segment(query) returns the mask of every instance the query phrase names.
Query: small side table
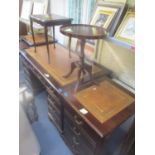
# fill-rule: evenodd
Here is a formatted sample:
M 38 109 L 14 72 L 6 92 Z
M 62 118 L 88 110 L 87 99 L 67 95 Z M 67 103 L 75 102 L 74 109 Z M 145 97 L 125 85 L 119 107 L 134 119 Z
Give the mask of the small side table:
M 78 38 L 80 40 L 81 50 L 80 61 L 72 62 L 71 64 L 71 68 L 70 72 L 66 75 L 64 77 L 66 78 L 70 76 L 75 69 L 75 68 L 79 68 L 78 75 L 78 82 L 75 88 L 75 92 L 79 86 L 80 82 L 84 81 L 84 76 L 87 72 L 88 73 L 91 80 L 92 80 L 92 66 L 85 63 L 85 59 L 84 50 L 86 39 L 102 39 L 106 36 L 106 32 L 104 28 L 90 25 L 78 24 L 71 24 L 73 25 L 63 26 L 60 29 L 60 31 L 61 33 L 67 36 L 69 36 L 69 56 L 70 54 L 70 50 L 71 40 L 72 36 L 74 38 Z M 83 74 L 82 79 L 81 81 L 80 79 L 82 74 Z
M 46 43 L 48 55 L 49 64 L 50 63 L 49 54 L 49 49 L 48 34 L 48 27 L 51 27 L 52 25 L 53 29 L 53 38 L 54 48 L 55 46 L 56 41 L 55 38 L 55 26 L 60 25 L 66 25 L 71 24 L 72 20 L 73 19 L 69 18 L 63 17 L 55 14 L 52 14 L 48 15 L 31 15 L 30 18 L 31 28 L 32 34 L 35 50 L 36 53 L 36 46 L 34 33 L 33 28 L 33 22 L 35 22 L 39 24 L 44 27 L 44 30 Z

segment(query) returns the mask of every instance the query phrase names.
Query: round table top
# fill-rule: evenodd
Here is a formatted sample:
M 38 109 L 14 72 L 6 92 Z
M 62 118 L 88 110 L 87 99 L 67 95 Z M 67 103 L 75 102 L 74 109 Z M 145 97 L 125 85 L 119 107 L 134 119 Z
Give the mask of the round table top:
M 61 27 L 60 30 L 61 33 L 70 37 L 72 37 L 80 39 L 101 39 L 106 36 L 106 30 L 104 28 L 96 26 L 91 25 L 77 24 L 69 24 L 71 25 L 63 26 Z

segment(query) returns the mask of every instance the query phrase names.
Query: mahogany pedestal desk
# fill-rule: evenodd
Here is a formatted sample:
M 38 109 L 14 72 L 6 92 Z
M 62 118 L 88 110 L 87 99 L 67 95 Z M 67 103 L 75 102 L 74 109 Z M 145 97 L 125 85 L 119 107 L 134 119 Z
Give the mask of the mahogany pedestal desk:
M 134 95 L 127 90 L 115 83 L 110 79 L 105 76 L 101 78 L 95 79 L 101 84 L 97 85 L 92 84 L 88 86 L 84 86 L 83 88 L 76 92 L 74 92 L 74 88 L 76 84 L 77 80 L 77 74 L 75 71 L 69 78 L 65 78 L 61 75 L 68 71 L 71 61 L 69 57 L 67 49 L 57 44 L 55 49 L 51 44 L 50 47 L 50 55 L 53 61 L 49 65 L 48 60 L 48 55 L 45 51 L 46 51 L 46 46 L 37 47 L 37 53 L 34 52 L 34 48 L 30 48 L 25 50 L 20 50 L 20 54 L 22 58 L 23 63 L 29 74 L 33 74 L 43 85 L 45 87 L 48 94 L 48 114 L 49 118 L 55 125 L 66 143 L 75 155 L 102 155 L 106 149 L 104 145 L 106 141 L 111 134 L 117 127 L 134 114 Z M 99 67 L 93 66 L 93 74 L 98 74 L 99 72 L 103 72 Z M 72 58 L 75 62 L 78 58 L 77 55 L 72 54 Z M 107 75 L 110 73 L 104 70 L 104 71 L 103 75 Z

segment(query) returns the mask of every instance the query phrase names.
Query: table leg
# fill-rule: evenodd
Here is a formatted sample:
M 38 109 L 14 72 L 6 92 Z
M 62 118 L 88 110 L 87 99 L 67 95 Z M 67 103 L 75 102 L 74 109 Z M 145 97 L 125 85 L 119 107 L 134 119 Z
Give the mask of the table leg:
M 35 50 L 36 53 L 36 46 L 34 33 L 33 28 L 33 21 L 30 17 L 30 22 L 31 30 L 33 41 L 34 46 Z
M 71 35 L 69 38 L 69 42 L 68 46 L 69 50 L 69 56 L 71 59 Z
M 50 55 L 49 50 L 48 37 L 48 33 L 47 26 L 44 26 L 45 35 L 46 43 L 47 50 L 48 54 L 48 61 L 50 64 Z
M 72 62 L 71 64 L 71 68 L 69 72 L 70 73 L 68 73 L 62 77 L 67 78 L 73 73 L 73 71 L 76 69 L 77 65 L 76 67 L 76 62 Z
M 54 49 L 55 47 L 55 26 L 53 26 L 53 35 L 54 45 Z
M 82 38 L 80 42 L 81 48 L 81 56 L 80 56 L 82 68 L 83 70 L 84 66 L 85 54 L 84 54 L 85 40 L 83 39 Z

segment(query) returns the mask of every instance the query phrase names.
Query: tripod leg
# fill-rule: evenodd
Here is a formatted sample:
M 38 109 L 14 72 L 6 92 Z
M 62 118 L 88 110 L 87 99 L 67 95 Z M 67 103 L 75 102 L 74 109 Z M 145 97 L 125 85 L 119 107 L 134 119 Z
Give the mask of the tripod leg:
M 81 68 L 78 72 L 78 76 L 77 83 L 74 89 L 74 93 L 75 92 L 78 90 L 81 80 L 80 79 L 82 71 Z
M 65 78 L 67 78 L 72 74 L 76 67 L 75 62 L 72 62 L 71 65 L 71 69 L 69 73 L 63 76 Z

